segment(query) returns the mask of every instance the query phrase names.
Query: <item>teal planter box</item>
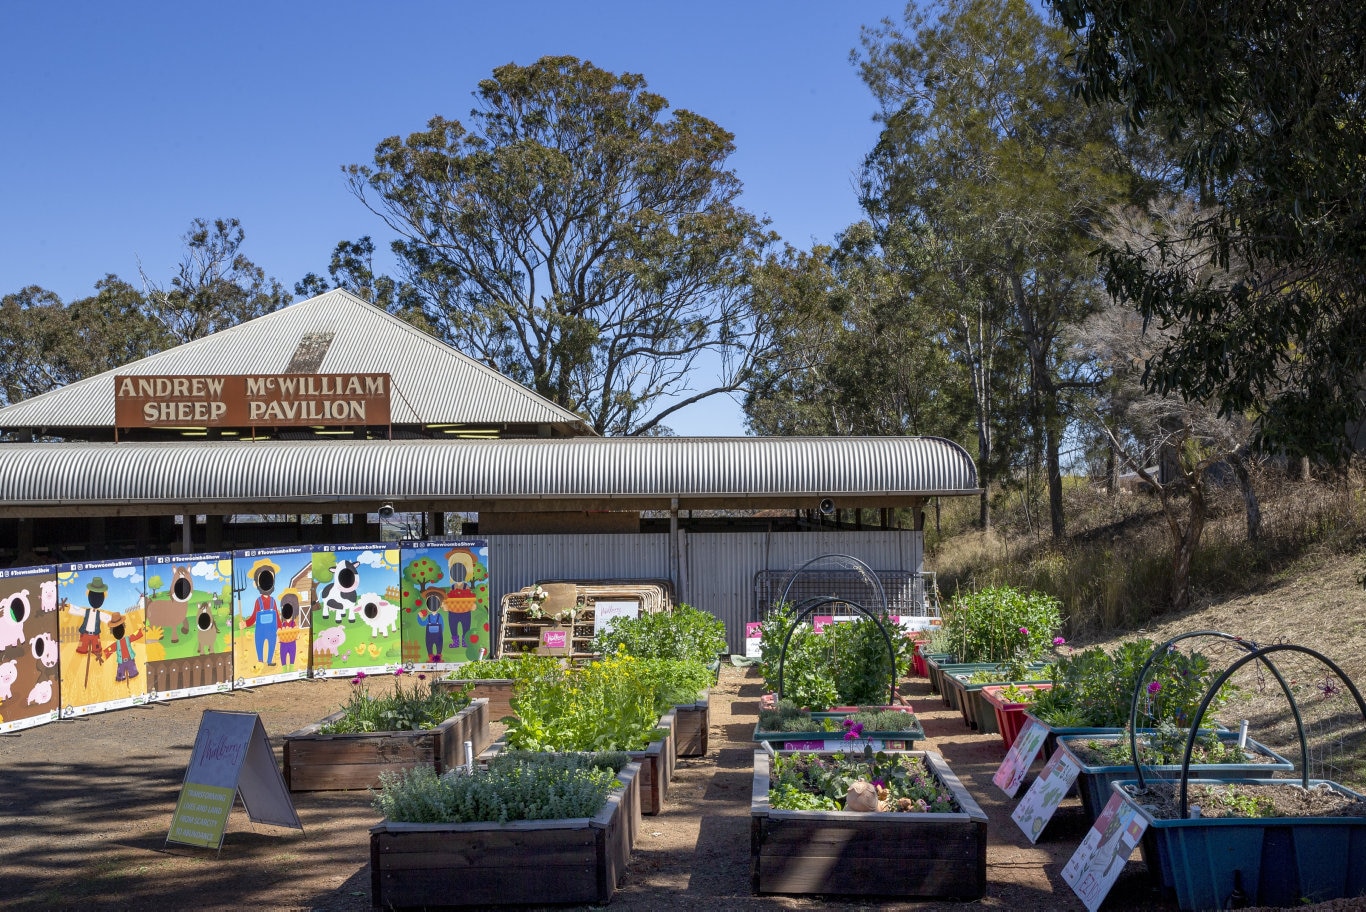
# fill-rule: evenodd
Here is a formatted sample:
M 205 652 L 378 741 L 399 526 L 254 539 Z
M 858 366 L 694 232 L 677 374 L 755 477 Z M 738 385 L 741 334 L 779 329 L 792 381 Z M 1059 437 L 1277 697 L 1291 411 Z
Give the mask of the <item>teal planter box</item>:
M 756 724 L 753 739 L 760 742 L 768 742 L 778 750 L 829 751 L 861 750 L 864 745 L 870 743 L 875 750 L 913 750 L 914 741 L 925 739 L 923 728 L 913 714 L 908 712 L 906 716 L 909 724 L 900 729 L 884 731 L 864 730 L 861 738 L 845 742 L 843 731 L 776 732 L 761 731 Z M 848 712 L 812 712 L 813 720 L 835 719 L 840 721 L 853 714 Z M 879 707 L 883 709 L 897 709 L 897 707 Z
M 1026 710 L 1026 717 L 1034 721 L 1048 730 L 1042 750 L 1043 760 L 1048 760 L 1057 749 L 1059 737 L 1071 735 L 1085 735 L 1089 736 L 1112 735 L 1121 733 L 1125 730 L 1120 727 L 1056 727 L 1037 718 L 1030 710 Z
M 942 664 L 953 664 L 956 660 L 956 655 L 945 653 L 927 653 L 924 657 L 926 663 L 931 692 L 943 696 L 943 691 L 941 683 L 941 674 L 939 669 Z
M 988 662 L 990 663 L 966 663 L 944 664 L 938 666 L 940 691 L 946 705 L 961 712 L 963 687 L 956 676 L 962 675 L 966 676 L 978 671 L 994 670 L 1000 668 L 1000 663 Z
M 1093 766 L 1083 761 L 1072 748 L 1072 744 L 1092 739 L 1113 740 L 1118 736 L 1127 740 L 1127 734 L 1118 735 L 1067 735 L 1058 738 L 1059 749 L 1067 753 L 1082 770 L 1076 783 L 1084 809 L 1089 819 L 1094 823 L 1112 794 L 1111 783 L 1134 778 L 1135 772 L 1133 764 Z M 1267 777 L 1276 772 L 1291 772 L 1294 768 L 1293 763 L 1255 740 L 1248 739 L 1247 751 L 1267 758 L 1267 762 L 1236 764 L 1190 764 L 1187 775 L 1192 779 L 1223 779 L 1247 775 Z M 1153 778 L 1172 780 L 1180 777 L 1181 765 L 1144 766 L 1145 776 L 1151 771 Z M 1234 732 L 1221 732 L 1218 737 L 1226 743 L 1236 743 L 1238 735 Z
M 1366 896 L 1366 817 L 1341 817 L 1164 820 L 1153 818 L 1125 789 L 1137 783 L 1129 779 L 1111 785 L 1149 821 L 1142 845 L 1143 857 L 1151 872 L 1159 877 L 1164 892 L 1174 896 L 1181 910 L 1222 909 L 1234 889 L 1236 870 L 1250 906 L 1294 907 L 1336 899 Z M 1224 779 L 1223 784 L 1299 784 L 1291 780 L 1252 779 Z M 1310 780 L 1311 785 L 1325 784 L 1339 792 L 1360 798 L 1356 793 L 1328 780 Z

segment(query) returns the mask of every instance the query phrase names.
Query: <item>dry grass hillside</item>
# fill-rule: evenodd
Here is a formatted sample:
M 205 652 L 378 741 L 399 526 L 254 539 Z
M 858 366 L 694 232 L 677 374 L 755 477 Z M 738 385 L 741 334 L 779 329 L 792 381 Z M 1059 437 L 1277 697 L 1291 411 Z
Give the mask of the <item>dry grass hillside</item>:
M 1035 506 L 1026 513 L 1017 493 L 999 498 L 998 527 L 988 536 L 962 529 L 969 513 L 942 513 L 940 540 L 931 535 L 926 566 L 937 571 L 946 599 L 958 588 L 1003 583 L 1051 592 L 1063 602 L 1070 647 L 1112 646 L 1128 638 L 1145 637 L 1159 643 L 1190 631 L 1221 631 L 1263 644 L 1289 643 L 1314 649 L 1338 664 L 1360 689 L 1366 690 L 1366 499 L 1359 477 L 1297 484 L 1263 476 L 1258 483 L 1264 522 L 1258 542 L 1248 543 L 1243 502 L 1235 489 L 1218 490 L 1192 578 L 1192 608 L 1178 614 L 1169 610 L 1171 548 L 1158 501 L 1143 495 L 1108 496 L 1080 484 L 1068 491 L 1068 537 L 1059 543 L 1037 529 L 1038 518 L 1047 514 Z M 1272 657 L 1296 696 L 1310 744 L 1311 773 L 1366 788 L 1366 730 L 1347 688 L 1324 666 L 1302 654 L 1287 650 Z M 1290 705 L 1271 675 L 1253 664 L 1236 673 L 1237 693 L 1218 715 L 1226 724 L 1248 719 L 1253 735 L 1297 760 L 1299 749 Z M 1212 637 L 1183 641 L 1181 649 L 1199 649 L 1224 668 L 1245 653 L 1240 648 Z

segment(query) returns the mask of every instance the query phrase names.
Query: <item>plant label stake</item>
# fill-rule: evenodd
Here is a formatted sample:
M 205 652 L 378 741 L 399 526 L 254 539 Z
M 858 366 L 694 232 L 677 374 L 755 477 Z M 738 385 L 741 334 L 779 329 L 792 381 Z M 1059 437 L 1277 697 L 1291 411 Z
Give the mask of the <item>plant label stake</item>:
M 1011 816 L 1032 843 L 1036 843 L 1046 825 L 1056 811 L 1061 801 L 1080 773 L 1080 768 L 1064 750 L 1057 750 L 1052 756 L 1039 776 L 1033 783 Z

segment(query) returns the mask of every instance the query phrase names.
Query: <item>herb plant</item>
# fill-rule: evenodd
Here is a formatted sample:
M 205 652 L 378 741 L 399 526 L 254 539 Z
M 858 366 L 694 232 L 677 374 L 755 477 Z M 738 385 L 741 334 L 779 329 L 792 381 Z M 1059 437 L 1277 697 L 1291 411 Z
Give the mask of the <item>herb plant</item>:
M 352 693 L 342 708 L 344 715 L 337 720 L 320 726 L 319 734 L 347 734 L 388 731 L 415 731 L 432 729 L 470 704 L 469 689 L 433 688 L 425 674 L 416 674 L 412 687 L 405 687 L 403 680 L 404 670 L 400 668 L 394 671 L 394 690 L 390 695 L 376 696 L 370 695 L 364 672 L 359 672 L 352 681 Z
M 1138 736 L 1140 762 L 1146 765 L 1158 766 L 1165 765 L 1174 766 L 1182 763 L 1189 730 L 1180 728 L 1170 721 L 1164 721 L 1150 734 Z M 1249 755 L 1233 741 L 1221 740 L 1214 730 L 1201 730 L 1197 738 L 1192 755 L 1192 763 L 1205 764 L 1240 764 L 1249 762 Z M 1084 742 L 1087 748 L 1101 756 L 1107 766 L 1133 763 L 1128 734 L 1104 740 L 1092 739 Z
M 390 821 L 424 823 L 498 822 L 591 817 L 601 809 L 612 789 L 620 785 L 615 775 L 624 764 L 624 755 L 540 754 L 516 754 L 492 759 L 486 769 L 469 772 L 457 768 L 439 776 L 430 766 L 380 774 L 381 789 L 374 797 L 374 807 Z
M 827 625 L 821 633 L 816 633 L 812 625 L 802 623 L 793 630 L 783 665 L 783 696 L 802 706 L 822 708 L 838 705 L 882 704 L 887 700 L 894 672 L 909 666 L 912 645 L 899 628 L 888 624 L 896 658 L 894 667 L 887 652 L 887 642 L 877 622 L 865 618 L 856 621 Z M 760 639 L 761 669 L 768 689 L 775 692 L 778 687 L 779 661 L 783 640 L 795 616 L 787 606 L 780 606 L 763 622 Z
M 497 679 L 525 680 L 540 677 L 557 675 L 561 669 L 561 660 L 551 656 L 528 655 L 518 658 L 505 657 L 500 659 L 468 662 L 458 667 L 449 674 L 448 678 L 453 680 L 474 679 L 482 680 Z

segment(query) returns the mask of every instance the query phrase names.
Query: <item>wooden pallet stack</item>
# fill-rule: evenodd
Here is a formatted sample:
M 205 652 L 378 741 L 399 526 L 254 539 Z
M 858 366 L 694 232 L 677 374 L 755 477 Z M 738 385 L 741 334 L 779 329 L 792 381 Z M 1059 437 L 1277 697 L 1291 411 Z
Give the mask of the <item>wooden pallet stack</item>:
M 666 580 L 551 580 L 539 582 L 502 597 L 496 657 L 513 657 L 525 654 L 544 654 L 586 659 L 594 657 L 593 645 L 598 602 L 635 603 L 640 612 L 651 613 L 670 610 L 673 606 L 672 586 Z M 538 606 L 532 594 L 538 586 L 547 594 Z M 559 631 L 563 631 L 563 646 L 547 644 L 561 642 Z

